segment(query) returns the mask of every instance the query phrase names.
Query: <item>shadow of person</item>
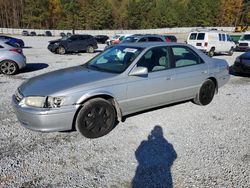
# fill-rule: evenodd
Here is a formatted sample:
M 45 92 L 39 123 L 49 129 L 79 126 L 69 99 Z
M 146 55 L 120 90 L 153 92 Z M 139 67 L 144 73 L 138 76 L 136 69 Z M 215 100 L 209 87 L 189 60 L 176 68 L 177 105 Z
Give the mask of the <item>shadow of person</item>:
M 163 136 L 163 132 L 161 126 L 155 126 L 148 137 L 148 140 L 142 141 L 135 153 L 136 158 L 138 162 L 138 168 L 137 166 L 135 177 L 133 178 L 132 185 L 133 188 L 152 188 L 156 187 L 167 188 L 172 188 L 173 186 L 171 171 L 171 167 L 174 161 L 178 157 L 173 147 Z

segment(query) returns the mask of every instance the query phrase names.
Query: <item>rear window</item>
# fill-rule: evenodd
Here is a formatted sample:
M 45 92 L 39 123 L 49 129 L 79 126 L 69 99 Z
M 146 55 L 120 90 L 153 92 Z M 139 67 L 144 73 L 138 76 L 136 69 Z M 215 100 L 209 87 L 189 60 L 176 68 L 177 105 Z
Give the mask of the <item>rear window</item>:
M 196 40 L 197 34 L 198 33 L 191 33 L 189 39 L 192 40 Z
M 204 40 L 205 36 L 205 33 L 199 33 L 197 39 L 198 40 Z
M 18 45 L 14 43 L 7 41 L 9 42 L 5 42 L 5 44 L 6 44 L 13 47 L 17 48 L 18 46 Z

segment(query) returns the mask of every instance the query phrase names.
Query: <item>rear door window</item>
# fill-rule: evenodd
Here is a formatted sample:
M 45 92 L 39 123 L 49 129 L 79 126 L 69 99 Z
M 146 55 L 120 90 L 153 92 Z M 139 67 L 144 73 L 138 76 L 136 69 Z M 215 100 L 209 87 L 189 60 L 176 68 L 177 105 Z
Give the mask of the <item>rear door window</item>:
M 173 48 L 172 46 L 173 56 L 174 54 L 175 66 L 176 68 L 181 67 L 189 66 L 194 65 L 196 65 L 202 63 L 202 61 L 198 55 L 190 49 L 187 47 L 178 46 L 174 46 Z
M 147 37 L 145 37 L 141 38 L 138 42 L 147 42 L 147 40 L 148 42 Z
M 149 38 L 149 42 L 163 42 L 163 40 L 161 38 L 157 37 L 149 37 L 148 40 Z
M 222 40 L 225 41 L 226 41 L 226 35 L 224 34 L 222 34 Z
M 197 34 L 198 33 L 191 33 L 189 39 L 192 40 L 196 40 Z
M 222 34 L 219 34 L 219 41 L 222 41 Z
M 0 45 L 0 48 L 4 48 L 4 47 Z
M 205 33 L 199 33 L 197 37 L 197 40 L 204 40 L 205 38 Z

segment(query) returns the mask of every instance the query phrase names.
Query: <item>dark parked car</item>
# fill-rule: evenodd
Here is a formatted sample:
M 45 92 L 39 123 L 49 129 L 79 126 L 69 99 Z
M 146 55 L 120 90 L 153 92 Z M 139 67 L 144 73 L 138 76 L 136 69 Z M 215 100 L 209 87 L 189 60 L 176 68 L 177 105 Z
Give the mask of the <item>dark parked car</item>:
M 37 35 L 35 31 L 31 31 L 33 32 L 30 32 L 30 36 L 36 36 Z
M 45 31 L 45 36 L 52 36 L 52 35 L 51 31 Z
M 155 34 L 133 34 L 135 35 L 128 36 L 123 39 L 121 43 L 123 44 L 126 43 L 132 43 L 149 42 L 166 42 L 166 40 L 163 36 Z M 105 50 L 113 47 L 115 44 L 107 46 L 106 45 Z
M 162 35 L 166 40 L 166 42 L 177 42 L 177 40 L 176 36 L 172 35 L 164 35 L 166 34 Z
M 250 51 L 248 51 L 237 57 L 234 63 L 233 69 L 235 73 L 245 73 L 250 74 Z
M 0 35 L 0 40 L 7 40 L 12 43 L 13 43 L 22 48 L 22 46 L 23 48 L 25 44 L 24 44 L 23 40 L 16 38 L 3 35 Z
M 106 44 L 104 43 L 110 38 L 106 35 L 96 35 L 95 38 L 98 43 Z
M 22 31 L 22 36 L 29 36 L 29 32 L 25 30 Z
M 64 54 L 70 52 L 77 52 L 86 51 L 89 53 L 93 53 L 95 49 L 98 49 L 97 42 L 93 36 L 89 35 L 71 35 L 73 36 L 63 38 L 58 40 L 50 41 L 48 48 L 51 52 L 60 54 Z

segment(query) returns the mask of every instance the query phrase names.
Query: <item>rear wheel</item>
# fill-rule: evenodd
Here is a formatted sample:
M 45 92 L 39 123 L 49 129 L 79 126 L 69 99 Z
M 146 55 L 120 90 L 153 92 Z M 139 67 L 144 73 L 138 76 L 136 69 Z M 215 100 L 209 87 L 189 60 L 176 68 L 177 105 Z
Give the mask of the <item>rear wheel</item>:
M 9 60 L 5 60 L 1 62 L 0 65 L 0 71 L 2 74 L 11 75 L 16 74 L 18 71 L 18 65 L 13 61 Z
M 215 53 L 215 48 L 211 48 L 209 52 L 208 51 L 208 56 L 213 57 Z
M 87 52 L 90 53 L 94 53 L 94 50 L 93 45 L 92 47 L 91 45 L 87 47 Z
M 85 103 L 79 112 L 76 119 L 76 130 L 82 134 L 84 136 L 88 138 L 97 138 L 103 136 L 107 134 L 114 128 L 116 120 L 116 112 L 114 107 L 111 103 L 104 99 L 100 98 L 96 98 L 90 100 Z
M 228 53 L 229 56 L 232 56 L 234 52 L 234 48 L 232 46 Z
M 66 52 L 65 48 L 63 46 L 59 46 L 57 50 L 57 53 L 61 55 L 65 54 Z
M 213 99 L 215 92 L 216 87 L 214 82 L 211 80 L 209 79 L 205 81 L 202 85 L 199 91 L 199 92 L 193 100 L 194 103 L 200 105 L 208 105 Z

